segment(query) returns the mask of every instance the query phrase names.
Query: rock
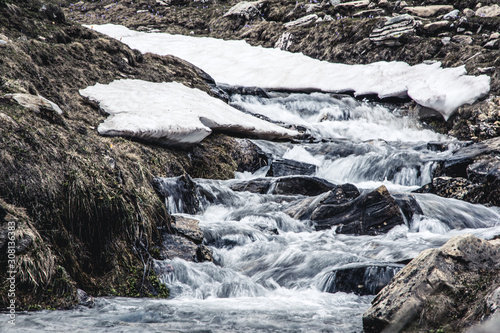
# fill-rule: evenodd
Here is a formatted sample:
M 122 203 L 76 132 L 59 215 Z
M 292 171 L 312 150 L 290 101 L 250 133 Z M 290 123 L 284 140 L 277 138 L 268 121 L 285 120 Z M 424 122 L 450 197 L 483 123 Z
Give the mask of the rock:
M 371 34 L 369 35 L 369 39 L 377 45 L 384 44 L 389 46 L 400 45 L 404 36 L 411 36 L 415 34 L 415 28 L 417 24 L 413 17 L 409 15 L 405 14 L 388 19 L 381 28 L 377 28 L 373 30 Z
M 191 240 L 196 244 L 202 244 L 204 235 L 202 231 L 199 226 L 199 220 L 178 215 L 173 215 L 173 221 L 171 225 L 173 229 L 176 233 L 181 235 Z
M 359 1 L 353 1 L 341 3 L 335 5 L 335 9 L 348 9 L 348 10 L 361 8 L 368 7 L 370 3 L 370 0 L 361 0 Z
M 393 198 L 395 199 L 403 214 L 405 218 L 408 226 L 412 220 L 414 215 L 423 215 L 423 212 L 414 195 L 408 194 L 392 194 Z
M 409 7 L 405 7 L 405 11 L 413 15 L 420 17 L 426 17 L 424 18 L 436 16 L 441 14 L 448 13 L 454 9 L 453 6 L 449 5 L 433 5 L 429 6 L 423 6 Z
M 303 27 L 306 26 L 310 25 L 316 22 L 316 21 L 319 17 L 315 14 L 310 14 L 293 21 L 285 23 L 284 24 L 285 28 Z
M 66 127 L 66 122 L 62 116 L 63 112 L 58 105 L 45 98 L 41 96 L 22 93 L 17 93 L 13 94 L 7 94 L 0 98 L 0 104 L 2 101 L 8 101 L 16 103 L 33 112 L 34 112 L 42 118 L 54 124 L 60 125 Z
M 442 172 L 446 175 L 453 177 L 467 177 L 467 171 L 466 173 L 467 166 L 471 164 L 480 157 L 485 156 L 498 156 L 500 153 L 500 137 L 487 140 L 464 147 L 455 152 L 452 156 L 445 161 Z
M 476 10 L 475 14 L 476 16 L 485 17 L 496 17 L 500 16 L 500 6 L 497 4 L 494 5 L 481 7 L 480 8 Z
M 484 46 L 484 48 L 496 50 L 500 49 L 500 39 L 495 39 L 487 42 Z
M 231 185 L 230 188 L 234 191 L 239 191 L 237 192 L 245 191 L 253 193 L 266 194 L 271 186 L 272 180 L 267 178 L 256 178 L 258 179 L 254 179 L 247 181 L 238 182 L 236 183 Z
M 325 280 L 321 286 L 321 290 L 327 292 L 332 293 L 339 292 L 354 293 L 358 295 L 375 295 L 378 293 L 389 283 L 396 273 L 404 267 L 403 265 L 393 264 L 371 264 L 357 263 L 341 269 L 335 270 L 325 277 Z
M 328 229 L 336 226 L 336 232 L 343 234 L 375 235 L 386 233 L 396 225 L 404 224 L 404 219 L 397 203 L 388 192 L 384 185 L 369 193 L 361 195 L 353 200 L 340 204 L 321 204 L 312 212 L 311 219 L 314 224 L 316 230 Z
M 491 156 L 491 155 L 477 160 L 473 163 L 467 166 L 467 175 L 470 180 L 476 183 L 482 183 L 492 180 L 496 179 L 500 180 L 500 159 L 497 154 L 497 156 Z
M 337 186 L 321 178 L 305 176 L 289 176 L 285 177 L 281 177 L 276 179 L 263 178 L 253 179 L 248 181 L 236 182 L 229 187 L 234 191 L 246 191 L 254 193 L 282 195 L 298 195 L 315 196 L 329 191 L 337 187 Z
M 473 43 L 473 38 L 467 35 L 456 35 L 451 38 L 451 41 L 456 43 L 470 45 Z
M 489 40 L 491 40 L 500 39 L 500 34 L 499 32 L 495 32 L 493 33 L 489 36 Z
M 163 233 L 162 238 L 162 246 L 160 250 L 160 258 L 164 260 L 165 259 L 181 258 L 187 261 L 197 261 L 198 256 L 197 251 L 198 251 L 198 247 L 195 243 L 188 239 L 182 236 Z
M 337 186 L 321 178 L 312 177 L 304 176 L 290 176 L 279 178 L 273 183 L 269 193 L 280 195 L 298 195 L 315 196 L 327 192 L 336 187 Z
M 385 10 L 381 9 L 368 9 L 370 10 L 366 10 L 358 12 L 353 15 L 353 17 L 358 18 L 370 18 L 383 16 L 385 14 Z
M 474 17 L 475 16 L 475 12 L 471 9 L 469 8 L 467 8 L 463 10 L 464 15 L 468 18 Z
M 45 4 L 41 7 L 40 12 L 43 12 L 48 19 L 54 22 L 59 23 L 65 23 L 66 21 L 64 13 L 61 9 L 60 7 L 51 4 L 47 5 Z
M 225 13 L 223 17 L 234 16 L 242 17 L 248 20 L 255 17 L 260 15 L 262 7 L 267 3 L 264 1 L 255 1 L 253 2 L 241 1 L 229 9 L 227 13 Z
M 182 176 L 170 178 L 161 178 L 157 177 L 152 180 L 152 186 L 164 199 L 169 214 L 175 214 L 182 213 L 195 214 L 201 211 L 202 206 L 201 205 L 199 191 L 196 184 L 189 175 L 186 174 Z
M 448 13 L 443 16 L 444 21 L 445 20 L 449 20 L 452 21 L 458 19 L 459 17 L 460 11 L 457 9 L 455 9 Z
M 81 289 L 77 289 L 77 295 L 78 303 L 79 305 L 87 307 L 92 308 L 95 306 L 95 301 L 94 297 L 91 296 Z
M 279 49 L 287 51 L 289 49 L 293 42 L 293 34 L 292 34 L 289 32 L 284 32 L 279 38 L 274 45 L 274 48 L 279 48 Z
M 278 177 L 296 175 L 310 175 L 314 174 L 317 170 L 317 165 L 286 159 L 280 159 L 272 162 L 269 170 L 265 176 L 272 177 Z
M 431 193 L 443 197 L 456 199 L 474 203 L 477 203 L 484 190 L 484 185 L 476 184 L 463 177 L 434 177 L 431 183 L 430 183 L 413 192 L 418 193 Z
M 4 99 L 9 99 L 14 101 L 18 104 L 36 113 L 40 113 L 44 110 L 61 115 L 63 114 L 63 112 L 58 105 L 45 98 L 41 96 L 21 93 L 16 93 L 14 94 L 7 94 L 2 97 Z
M 374 299 L 371 306 L 363 317 L 363 327 L 365 332 L 400 332 L 404 327 L 406 331 L 420 330 L 425 331 L 430 329 L 445 328 L 445 331 L 458 332 L 464 331 L 473 323 L 486 318 L 492 313 L 492 309 L 487 306 L 488 295 L 493 295 L 495 290 L 500 286 L 500 240 L 485 241 L 472 235 L 462 235 L 454 237 L 439 249 L 433 249 L 425 250 L 398 273 L 391 282 Z
M 251 140 L 245 139 L 236 139 L 237 144 L 238 148 L 238 156 L 233 156 L 237 164 L 237 172 L 243 172 L 247 171 L 252 173 L 263 167 L 268 165 L 268 158 L 264 152 L 255 144 Z
M 433 34 L 446 30 L 450 26 L 450 22 L 446 20 L 442 21 L 438 21 L 423 25 L 423 29 L 427 31 L 428 33 Z

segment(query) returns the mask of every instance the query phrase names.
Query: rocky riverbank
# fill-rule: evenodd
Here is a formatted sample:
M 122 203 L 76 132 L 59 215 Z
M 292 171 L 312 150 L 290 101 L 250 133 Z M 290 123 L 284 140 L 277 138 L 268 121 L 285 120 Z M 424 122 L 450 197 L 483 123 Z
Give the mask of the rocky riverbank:
M 106 83 L 126 76 L 155 82 L 174 81 L 209 92 L 213 83 L 208 75 L 180 58 L 143 55 L 112 39 L 105 37 L 66 19 L 57 1 L 0 1 L 0 198 L 0 217 L 1 279 L 6 282 L 9 221 L 16 224 L 14 235 L 18 267 L 16 300 L 18 309 L 67 308 L 79 303 L 77 287 L 93 295 L 151 296 L 166 297 L 169 292 L 159 283 L 151 266 L 151 258 L 159 258 L 163 234 L 177 234 L 162 200 L 156 193 L 150 183 L 155 176 L 176 176 L 187 173 L 195 177 L 230 178 L 238 167 L 239 160 L 242 165 L 253 155 L 244 155 L 235 139 L 222 135 L 214 135 L 195 147 L 183 150 L 171 149 L 153 144 L 145 144 L 122 138 L 102 137 L 95 128 L 106 118 L 96 104 L 80 96 L 77 91 L 97 82 Z M 7 283 L 2 282 L 0 308 L 8 306 Z

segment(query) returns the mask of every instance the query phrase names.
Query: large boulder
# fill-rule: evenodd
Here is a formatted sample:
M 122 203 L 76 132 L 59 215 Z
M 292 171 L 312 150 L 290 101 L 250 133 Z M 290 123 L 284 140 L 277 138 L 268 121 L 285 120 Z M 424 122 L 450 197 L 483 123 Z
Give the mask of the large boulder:
M 390 284 L 385 287 L 376 297 L 368 311 L 364 314 L 363 321 L 364 331 L 368 333 L 375 332 L 427 331 L 435 329 L 452 332 L 462 332 L 475 323 L 498 314 L 498 303 L 489 301 L 496 295 L 500 286 L 500 239 L 488 241 L 480 239 L 472 235 L 461 235 L 453 238 L 440 248 L 425 250 L 398 273 Z
M 386 187 L 382 185 L 374 191 L 361 195 L 353 200 L 348 201 L 344 203 L 339 203 L 327 201 L 320 204 L 312 213 L 311 218 L 317 231 L 336 227 L 336 232 L 344 234 L 354 234 L 375 235 L 385 233 L 397 225 L 404 224 L 404 218 L 396 201 L 389 193 Z

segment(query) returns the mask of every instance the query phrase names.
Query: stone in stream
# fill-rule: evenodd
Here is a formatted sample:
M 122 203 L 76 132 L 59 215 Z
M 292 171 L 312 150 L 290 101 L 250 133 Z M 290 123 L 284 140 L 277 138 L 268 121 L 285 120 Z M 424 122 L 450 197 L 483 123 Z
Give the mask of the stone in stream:
M 272 177 L 276 177 L 296 175 L 310 175 L 314 174 L 317 170 L 317 166 L 313 164 L 306 163 L 288 159 L 280 159 L 272 162 L 269 170 L 265 176 Z
M 340 204 L 336 204 L 322 203 L 315 208 L 311 216 L 313 222 L 316 230 L 328 229 L 337 226 L 336 232 L 343 234 L 375 235 L 386 233 L 395 226 L 405 223 L 404 218 L 396 201 L 389 193 L 386 187 L 383 185 L 369 193 L 361 195 L 354 199 Z
M 170 178 L 163 178 L 157 177 L 152 180 L 153 187 L 164 199 L 169 214 L 182 213 L 195 214 L 201 211 L 201 207 L 200 194 L 195 182 L 193 180 L 189 175 L 186 174 L 182 176 Z
M 236 182 L 229 187 L 234 191 L 247 191 L 253 193 L 283 195 L 298 195 L 315 196 L 327 192 L 336 187 L 337 186 L 321 178 L 306 176 L 287 176 L 274 179 L 266 178 L 259 178 L 246 181 Z
M 389 283 L 396 273 L 404 267 L 404 265 L 398 264 L 354 264 L 348 267 L 332 271 L 325 279 L 320 290 L 331 293 L 339 292 L 354 293 L 358 295 L 375 295 L 379 292 Z
M 487 156 L 500 156 L 500 137 L 487 140 L 464 147 L 455 152 L 452 156 L 445 161 L 442 172 L 444 174 L 453 177 L 467 177 L 467 167 L 480 158 Z
M 423 212 L 414 195 L 403 193 L 401 194 L 392 194 L 393 198 L 395 199 L 403 214 L 407 222 L 412 221 L 414 215 L 423 215 Z
M 426 331 L 440 327 L 449 332 L 465 332 L 475 323 L 500 315 L 500 303 L 498 297 L 500 282 L 500 239 L 486 241 L 469 234 L 454 237 L 439 249 L 429 249 L 422 252 L 398 273 L 391 282 L 374 299 L 371 306 L 363 317 L 363 324 L 364 332 L 371 333 L 379 332 L 422 331 Z

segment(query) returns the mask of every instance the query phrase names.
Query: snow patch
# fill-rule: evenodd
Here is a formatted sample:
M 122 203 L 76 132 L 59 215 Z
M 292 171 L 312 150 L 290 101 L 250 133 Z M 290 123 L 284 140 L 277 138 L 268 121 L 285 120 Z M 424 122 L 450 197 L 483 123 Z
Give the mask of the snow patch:
M 110 115 L 105 121 L 98 126 L 98 132 L 103 135 L 132 137 L 169 145 L 187 145 L 199 142 L 209 135 L 213 130 L 230 133 L 235 133 L 267 139 L 290 138 L 299 134 L 295 131 L 289 130 L 241 112 L 218 99 L 210 96 L 201 90 L 187 87 L 177 82 L 164 83 L 156 83 L 139 80 L 118 80 L 106 85 L 100 83 L 80 90 L 80 94 L 100 103 L 101 108 Z
M 138 32 L 119 25 L 93 25 L 95 30 L 121 40 L 126 44 L 143 52 L 150 52 L 163 55 L 171 54 L 188 61 L 201 68 L 209 74 L 219 83 L 243 86 L 254 86 L 270 89 L 297 90 L 314 90 L 336 93 L 354 91 L 356 95 L 377 94 L 380 98 L 408 96 L 421 105 L 439 111 L 447 120 L 459 106 L 472 103 L 489 93 L 490 79 L 487 75 L 476 76 L 468 76 L 464 66 L 453 68 L 441 68 L 441 63 L 410 65 L 404 62 L 378 62 L 366 65 L 350 65 L 330 63 L 311 58 L 299 53 L 291 53 L 286 51 L 252 46 L 243 41 L 225 40 L 203 37 Z

